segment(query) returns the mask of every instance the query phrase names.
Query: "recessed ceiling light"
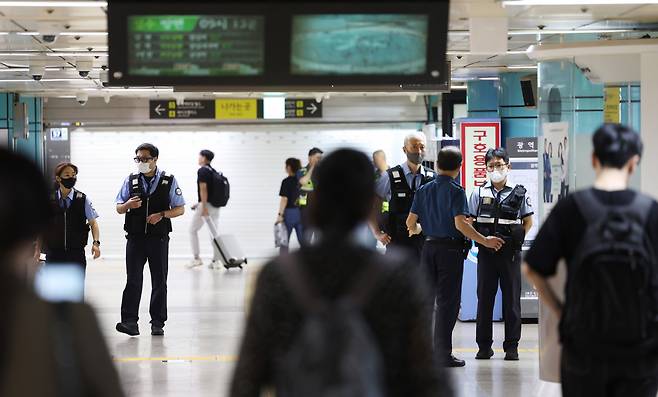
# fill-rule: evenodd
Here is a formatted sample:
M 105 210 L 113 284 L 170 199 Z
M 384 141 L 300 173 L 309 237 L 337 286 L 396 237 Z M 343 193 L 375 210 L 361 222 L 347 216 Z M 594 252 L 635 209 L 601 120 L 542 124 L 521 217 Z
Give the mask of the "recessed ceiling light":
M 658 4 L 658 0 L 576 0 L 578 1 L 572 0 L 504 0 L 502 3 L 503 6 L 533 6 L 554 5 L 567 6 L 571 5 L 575 6 L 590 5 L 639 5 Z
M 76 8 L 78 7 L 95 8 L 107 7 L 108 3 L 107 1 L 31 1 L 23 0 L 21 1 L 0 1 L 0 7 L 59 7 Z

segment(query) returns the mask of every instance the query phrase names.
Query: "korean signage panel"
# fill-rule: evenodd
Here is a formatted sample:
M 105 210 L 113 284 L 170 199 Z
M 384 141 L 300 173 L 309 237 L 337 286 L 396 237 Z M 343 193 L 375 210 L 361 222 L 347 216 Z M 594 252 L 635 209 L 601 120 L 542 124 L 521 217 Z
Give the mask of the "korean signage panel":
M 258 99 L 216 99 L 216 112 L 215 119 L 220 120 L 254 120 L 259 118 L 258 105 Z
M 487 176 L 485 156 L 488 150 L 500 146 L 501 136 L 501 125 L 500 121 L 472 121 L 465 119 L 460 122 L 461 140 L 461 148 L 463 159 L 461 178 L 462 185 L 465 188 L 468 198 L 474 189 L 484 184 L 487 180 Z

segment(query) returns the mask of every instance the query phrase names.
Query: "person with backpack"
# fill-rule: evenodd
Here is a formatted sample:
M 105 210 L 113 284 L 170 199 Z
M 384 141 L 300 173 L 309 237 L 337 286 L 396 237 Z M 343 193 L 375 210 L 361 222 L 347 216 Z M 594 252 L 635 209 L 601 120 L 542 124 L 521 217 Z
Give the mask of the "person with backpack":
M 279 194 L 280 198 L 278 215 L 276 220 L 277 224 L 284 222 L 288 238 L 287 239 L 288 243 L 294 229 L 300 246 L 305 243 L 304 239 L 303 228 L 301 220 L 301 214 L 299 206 L 300 189 L 296 175 L 301 168 L 301 161 L 296 158 L 288 158 L 285 162 L 285 169 L 288 176 L 282 181 Z M 289 250 L 289 245 L 282 245 L 280 248 L 280 253 L 287 253 Z
M 656 397 L 658 390 L 658 270 L 656 252 L 658 245 L 658 202 L 629 188 L 629 178 L 637 171 L 643 147 L 639 134 L 627 127 L 617 124 L 605 124 L 594 133 L 592 165 L 597 175 L 593 187 L 570 195 L 559 202 L 547 218 L 525 259 L 524 270 L 528 278 L 537 288 L 541 301 L 561 319 L 559 327 L 562 346 L 561 369 L 562 390 L 565 397 L 606 396 Z M 560 301 L 546 280 L 555 274 L 561 258 L 567 263 L 567 277 L 564 301 Z
M 3 321 L 0 331 L 0 396 L 43 397 L 77 396 L 118 397 L 124 396 L 118 375 L 96 317 L 91 307 L 83 303 L 67 302 L 48 302 L 36 295 L 32 281 L 25 276 L 34 273 L 38 258 L 35 242 L 50 226 L 55 213 L 45 178 L 35 164 L 22 156 L 0 148 L 0 178 L 11 188 L 11 194 L 4 194 L 0 200 L 0 223 L 4 231 L 0 240 L 0 311 Z
M 317 167 L 314 173 L 315 196 L 309 209 L 312 224 L 318 232 L 316 244 L 303 246 L 298 253 L 278 257 L 264 267 L 259 275 L 249 313 L 237 363 L 228 395 L 235 397 L 257 397 L 267 387 L 275 387 L 277 397 L 352 397 L 453 396 L 453 390 L 449 379 L 433 358 L 427 307 L 428 296 L 415 266 L 408 265 L 406 257 L 384 256 L 366 246 L 364 242 L 354 237 L 363 227 L 371 215 L 374 196 L 374 177 L 370 160 L 364 153 L 349 149 L 342 149 L 329 154 Z
M 214 158 L 214 153 L 209 150 L 202 150 L 199 155 L 198 162 L 200 167 L 197 174 L 198 202 L 191 207 L 195 211 L 190 229 L 191 243 L 193 256 L 193 260 L 188 264 L 187 268 L 192 268 L 202 266 L 203 262 L 200 257 L 200 246 L 198 234 L 199 230 L 203 227 L 205 221 L 210 220 L 216 228 L 219 218 L 220 208 L 226 205 L 228 201 L 228 182 L 226 178 L 212 167 L 211 163 Z M 213 248 L 213 258 L 208 267 L 212 269 L 218 269 L 222 267 L 221 255 L 216 245 L 213 241 L 216 236 L 211 235 L 211 244 Z

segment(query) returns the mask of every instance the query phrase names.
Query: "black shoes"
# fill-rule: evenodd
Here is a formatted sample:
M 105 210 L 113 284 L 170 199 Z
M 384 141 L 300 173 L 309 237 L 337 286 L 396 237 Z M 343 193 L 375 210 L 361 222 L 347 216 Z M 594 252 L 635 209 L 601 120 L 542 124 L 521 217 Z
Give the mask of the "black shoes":
M 139 329 L 137 324 L 125 323 L 121 322 L 116 324 L 116 329 L 118 332 L 126 334 L 130 336 L 136 336 L 140 334 Z
M 493 349 L 490 348 L 487 350 L 480 349 L 476 355 L 475 359 L 476 358 L 478 360 L 489 360 L 492 356 L 493 358 L 494 353 Z
M 507 351 L 504 359 L 506 361 L 518 361 L 519 359 L 519 357 L 518 350 L 514 349 L 511 349 Z
M 443 361 L 443 366 L 445 367 L 454 368 L 459 367 L 463 367 L 466 365 L 465 361 L 457 358 L 452 355 L 451 355 Z
M 162 326 L 152 325 L 151 328 L 151 334 L 154 336 L 163 336 L 164 334 L 164 330 Z

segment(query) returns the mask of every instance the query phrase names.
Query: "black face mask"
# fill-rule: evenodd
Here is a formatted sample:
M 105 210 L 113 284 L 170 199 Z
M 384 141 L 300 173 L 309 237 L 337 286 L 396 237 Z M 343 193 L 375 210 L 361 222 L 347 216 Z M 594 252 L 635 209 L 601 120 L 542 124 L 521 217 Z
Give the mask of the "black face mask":
M 75 185 L 77 180 L 77 178 L 62 178 L 60 184 L 66 188 L 68 189 L 72 189 Z

